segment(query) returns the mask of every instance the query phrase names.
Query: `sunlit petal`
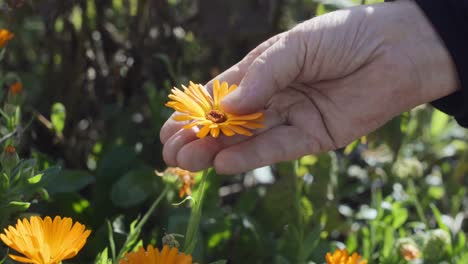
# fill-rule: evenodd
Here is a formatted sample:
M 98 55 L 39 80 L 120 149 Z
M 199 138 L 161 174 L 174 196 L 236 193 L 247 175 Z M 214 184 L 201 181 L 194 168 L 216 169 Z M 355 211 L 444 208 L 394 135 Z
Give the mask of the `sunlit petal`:
M 244 115 L 238 115 L 226 112 L 219 106 L 222 99 L 237 88 L 237 85 L 230 85 L 226 82 L 221 82 L 216 79 L 213 83 L 213 97 L 206 91 L 202 85 L 191 82 L 188 87 L 182 85 L 183 91 L 177 88 L 172 89 L 169 97 L 170 101 L 164 104 L 180 113 L 173 116 L 174 121 L 195 121 L 184 126 L 183 129 L 190 129 L 196 126 L 201 127 L 196 137 L 202 138 L 208 135 L 215 138 L 219 137 L 221 133 L 227 136 L 231 136 L 238 134 L 252 137 L 253 133 L 248 129 L 256 129 L 264 127 L 262 123 L 264 118 L 261 112 Z
M 24 256 L 19 256 L 11 254 L 9 255 L 13 260 L 24 263 L 53 264 L 57 264 L 64 260 L 69 259 L 76 256 L 79 251 L 81 250 L 90 234 L 90 230 L 85 230 L 85 226 L 77 222 L 73 225 L 72 218 L 67 218 L 55 217 L 53 223 L 50 217 L 41 218 L 37 216 L 33 216 L 29 219 L 18 220 L 15 227 L 11 226 L 4 230 L 4 234 L 0 234 L 0 238 L 5 244 Z

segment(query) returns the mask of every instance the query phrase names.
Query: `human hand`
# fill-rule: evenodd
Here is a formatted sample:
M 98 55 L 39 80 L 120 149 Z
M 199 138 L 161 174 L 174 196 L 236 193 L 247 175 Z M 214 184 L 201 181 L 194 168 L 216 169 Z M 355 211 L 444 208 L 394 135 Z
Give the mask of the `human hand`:
M 265 111 L 265 128 L 256 131 L 253 137 L 242 136 L 198 139 L 194 130 L 180 130 L 184 123 L 168 120 L 161 130 L 160 136 L 164 146 L 163 155 L 167 164 L 194 171 L 213 166 L 220 173 L 237 173 L 281 161 L 295 159 L 307 154 L 324 152 L 342 147 L 355 139 L 376 129 L 395 116 L 416 106 L 450 94 L 457 89 L 458 82 L 453 63 L 439 38 L 415 3 L 407 1 L 358 7 L 330 13 L 307 21 L 286 32 L 274 37 L 257 47 L 241 61 L 216 78 L 229 83 L 240 83 L 239 88 L 222 101 L 223 108 L 229 112 L 245 114 L 257 111 Z M 206 87 L 211 88 L 212 81 Z

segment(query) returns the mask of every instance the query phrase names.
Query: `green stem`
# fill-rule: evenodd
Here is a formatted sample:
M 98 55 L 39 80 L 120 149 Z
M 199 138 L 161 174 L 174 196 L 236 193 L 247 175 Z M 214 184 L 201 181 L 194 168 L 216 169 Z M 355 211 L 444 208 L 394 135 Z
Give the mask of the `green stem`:
M 303 246 L 304 240 L 304 216 L 302 210 L 301 197 L 302 199 L 302 190 L 301 186 L 299 186 L 297 178 L 298 176 L 299 160 L 294 160 L 294 174 L 291 180 L 293 185 L 295 189 L 295 196 L 296 218 L 296 222 L 297 228 L 299 235 L 297 243 L 298 247 L 297 248 L 297 255 L 302 264 L 306 262 L 306 256 L 304 256 L 304 250 Z
M 184 250 L 185 254 L 192 254 L 195 248 L 198 237 L 198 233 L 202 212 L 203 200 L 204 202 L 206 187 L 206 183 L 208 176 L 208 168 L 203 173 L 201 181 L 198 189 L 196 198 L 193 206 L 191 212 L 187 229 L 185 237 Z
M 118 263 L 118 262 L 129 250 L 137 240 L 145 223 L 146 223 L 158 205 L 161 201 L 166 195 L 170 188 L 168 184 L 164 189 L 158 197 L 153 203 L 145 214 L 135 227 L 133 231 L 131 229 L 131 231 L 127 237 L 125 242 L 122 247 L 117 257 L 117 259 L 114 259 L 113 263 Z
M 409 194 L 410 192 L 412 202 L 416 209 L 418 215 L 420 219 L 426 226 L 427 227 L 429 227 L 427 218 L 425 216 L 423 208 L 418 199 L 416 189 L 414 183 L 415 182 L 411 179 L 409 179 L 408 182 Z

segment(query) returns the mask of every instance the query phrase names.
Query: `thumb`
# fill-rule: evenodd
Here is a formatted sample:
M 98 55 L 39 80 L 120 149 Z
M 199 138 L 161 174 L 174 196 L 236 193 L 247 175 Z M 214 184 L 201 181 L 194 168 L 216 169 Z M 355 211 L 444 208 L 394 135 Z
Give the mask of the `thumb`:
M 241 82 L 238 88 L 223 99 L 221 103 L 225 111 L 241 114 L 245 114 L 257 111 L 263 109 L 275 92 L 287 87 L 291 83 L 296 80 L 300 73 L 305 59 L 306 47 L 298 31 L 290 31 L 284 36 L 260 55 L 255 60 L 248 69 Z

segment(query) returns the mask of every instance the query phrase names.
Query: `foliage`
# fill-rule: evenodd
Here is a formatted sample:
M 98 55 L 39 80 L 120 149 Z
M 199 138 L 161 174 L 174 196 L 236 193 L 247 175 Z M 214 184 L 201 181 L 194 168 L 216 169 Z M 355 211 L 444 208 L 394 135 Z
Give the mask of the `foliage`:
M 87 0 L 75 1 L 69 0 L 1 1 L 0 27 L 10 29 L 16 35 L 2 51 L 0 82 L 3 88 L 0 133 L 2 147 L 0 185 L 0 229 L 14 223 L 16 218 L 31 214 L 71 216 L 93 230 L 91 238 L 79 256 L 63 263 L 113 263 L 127 252 L 146 244 L 160 245 L 164 237 L 170 235 L 185 243 L 180 234 L 187 234 L 198 243 L 185 245 L 200 264 L 226 259 L 230 263 L 324 263 L 324 255 L 339 246 L 358 252 L 371 263 L 406 263 L 403 252 L 408 244 L 419 250 L 424 263 L 465 263 L 468 258 L 465 218 L 467 213 L 468 133 L 447 116 L 427 106 L 422 106 L 394 119 L 381 129 L 335 152 L 306 156 L 297 161 L 277 164 L 240 175 L 222 176 L 209 172 L 207 181 L 200 184 L 202 174 L 197 175 L 196 193 L 203 193 L 203 204 L 191 199 L 181 200 L 174 184 L 154 175 L 154 169 L 164 170 L 158 133 L 160 128 L 171 112 L 163 107 L 170 87 L 194 80 L 202 83 L 233 64 L 257 44 L 268 37 L 310 17 L 362 2 L 356 1 L 276 0 L 272 1 Z M 25 87 L 20 98 L 8 96 L 8 89 L 17 80 Z M 7 157 L 5 148 L 13 145 L 20 155 Z M 200 227 L 186 232 L 190 220 Z M 0 244 L 0 259 L 7 250 Z M 197 215 L 191 214 L 191 207 L 200 210 Z

